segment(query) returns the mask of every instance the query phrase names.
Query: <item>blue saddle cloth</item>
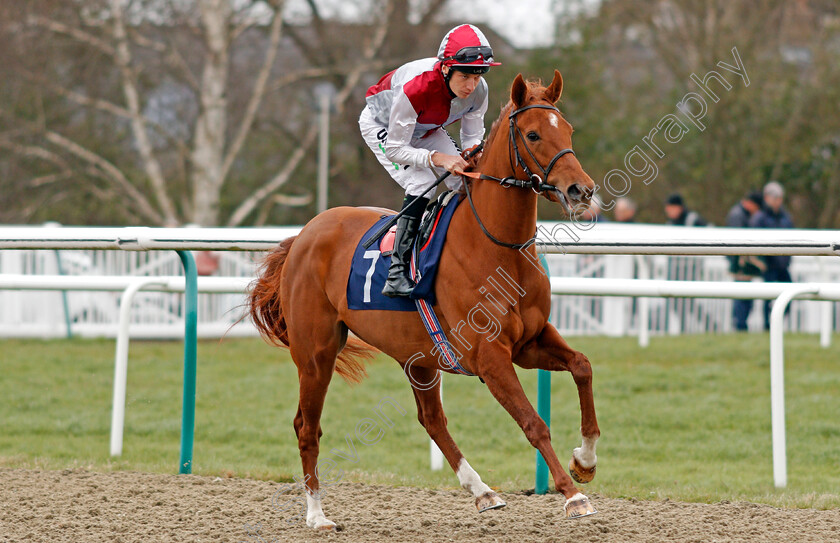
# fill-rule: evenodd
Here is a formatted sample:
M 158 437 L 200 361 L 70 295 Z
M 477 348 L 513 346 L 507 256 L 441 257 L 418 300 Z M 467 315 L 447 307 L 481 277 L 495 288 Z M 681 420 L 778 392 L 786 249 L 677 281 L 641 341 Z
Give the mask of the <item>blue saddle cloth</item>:
M 373 310 L 418 311 L 414 299 L 425 299 L 433 306 L 435 302 L 434 283 L 439 262 L 450 221 L 460 200 L 458 197 L 450 197 L 448 202 L 437 210 L 434 226 L 429 238 L 419 253 L 418 264 L 420 279 L 413 291 L 411 298 L 400 297 L 394 298 L 384 296 L 381 292 L 387 278 L 391 260 L 390 256 L 382 256 L 379 247 L 381 237 L 366 250 L 363 245 L 391 216 L 386 216 L 377 221 L 362 237 L 354 252 L 347 288 L 348 309 L 357 310 Z

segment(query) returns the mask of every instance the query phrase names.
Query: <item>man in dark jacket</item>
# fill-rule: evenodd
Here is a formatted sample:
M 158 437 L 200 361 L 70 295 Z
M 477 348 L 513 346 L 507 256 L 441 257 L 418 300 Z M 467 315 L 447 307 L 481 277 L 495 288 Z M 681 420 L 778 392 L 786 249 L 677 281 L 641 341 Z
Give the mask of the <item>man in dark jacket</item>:
M 707 226 L 709 224 L 696 212 L 687 208 L 682 196 L 678 193 L 673 193 L 666 199 L 664 209 L 667 219 L 667 224 L 680 226 L 695 227 Z M 696 258 L 681 256 L 670 256 L 668 260 L 667 280 L 689 280 L 702 276 L 702 261 Z M 696 312 L 697 301 L 693 299 L 674 298 L 666 301 L 666 326 L 670 327 L 671 319 L 677 319 L 681 330 L 685 331 L 689 321 Z
M 783 207 L 784 190 L 778 182 L 771 181 L 763 188 L 764 208 L 751 217 L 749 226 L 759 228 L 794 228 L 791 217 Z M 791 257 L 782 255 L 770 255 L 762 257 L 766 266 L 763 276 L 765 282 L 793 282 L 789 270 Z M 764 301 L 764 328 L 769 331 L 771 303 L 769 299 Z
M 763 200 L 761 192 L 757 191 L 752 191 L 731 208 L 726 219 L 726 225 L 730 227 L 743 228 L 748 227 L 750 219 L 762 208 Z M 730 264 L 730 271 L 735 281 L 749 282 L 755 277 L 761 276 L 766 268 L 764 262 L 755 256 L 733 256 L 728 257 Z M 733 304 L 733 318 L 735 329 L 739 331 L 746 331 L 748 318 L 755 301 L 751 299 L 734 299 Z
M 683 198 L 680 194 L 674 193 L 669 196 L 665 203 L 665 213 L 667 217 L 667 224 L 673 225 L 690 226 L 707 226 L 707 221 L 702 218 L 696 211 L 692 211 L 686 208 Z

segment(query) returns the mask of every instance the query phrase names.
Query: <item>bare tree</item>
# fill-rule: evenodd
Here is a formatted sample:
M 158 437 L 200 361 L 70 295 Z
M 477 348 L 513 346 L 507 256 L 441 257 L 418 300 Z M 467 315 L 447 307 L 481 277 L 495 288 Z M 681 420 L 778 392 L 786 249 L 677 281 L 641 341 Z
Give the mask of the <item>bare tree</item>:
M 281 194 L 316 142 L 315 112 L 301 105 L 316 82 L 328 82 L 336 91 L 334 103 L 340 114 L 367 72 L 377 72 L 389 64 L 381 58 L 389 29 L 406 27 L 405 19 L 407 0 L 379 0 L 367 26 L 357 24 L 355 39 L 349 39 L 321 16 L 321 3 L 308 0 L 312 24 L 296 27 L 283 20 L 284 0 L 195 0 L 179 3 L 156 0 L 35 0 L 31 2 L 0 0 L 0 46 L 10 53 L 0 60 L 0 70 L 15 74 L 15 84 L 0 92 L 0 156 L 12 159 L 1 179 L 6 194 L 17 194 L 28 203 L 3 212 L 6 221 L 27 221 L 43 206 L 80 193 L 118 209 L 125 222 L 164 225 L 190 223 L 233 226 L 248 223 L 276 203 L 297 204 L 309 201 L 308 194 Z M 431 17 L 444 3 L 439 0 L 430 2 L 425 17 Z

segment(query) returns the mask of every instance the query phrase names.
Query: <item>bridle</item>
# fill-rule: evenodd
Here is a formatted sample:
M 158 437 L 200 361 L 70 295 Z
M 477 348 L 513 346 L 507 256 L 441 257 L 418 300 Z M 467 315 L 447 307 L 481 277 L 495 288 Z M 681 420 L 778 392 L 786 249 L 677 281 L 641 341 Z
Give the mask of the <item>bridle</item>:
M 529 188 L 539 195 L 547 191 L 558 192 L 562 203 L 569 211 L 569 205 L 566 201 L 565 196 L 558 188 L 545 182 L 554 166 L 560 158 L 568 154 L 576 155 L 571 148 L 561 149 L 550 161 L 547 167 L 542 166 L 532 152 L 516 121 L 517 115 L 527 110 L 535 108 L 553 110 L 560 114 L 559 110 L 554 105 L 540 104 L 532 104 L 516 109 L 509 114 L 509 155 L 513 176 L 500 178 L 477 172 L 465 172 L 464 175 L 476 179 L 496 181 L 504 187 Z M 465 183 L 465 190 L 474 215 L 484 234 L 497 245 L 517 250 L 521 249 L 532 243 L 533 237 L 523 243 L 513 244 L 501 241 L 494 237 L 487 229 L 479 217 L 472 198 L 468 183 Z M 531 171 L 528 167 L 519 150 L 518 135 L 523 147 L 542 173 L 543 177 Z M 522 168 L 528 178 L 524 180 L 515 178 L 516 165 Z M 514 166 L 514 156 L 516 161 Z

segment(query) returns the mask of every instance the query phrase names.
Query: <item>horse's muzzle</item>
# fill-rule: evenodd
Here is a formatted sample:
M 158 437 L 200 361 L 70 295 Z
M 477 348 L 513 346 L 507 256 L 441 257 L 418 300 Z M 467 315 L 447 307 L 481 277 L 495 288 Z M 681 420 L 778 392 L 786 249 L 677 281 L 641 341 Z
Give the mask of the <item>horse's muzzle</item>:
M 566 194 L 569 200 L 573 205 L 577 203 L 588 203 L 584 200 L 590 200 L 592 195 L 592 190 L 584 186 L 577 183 L 572 183 L 566 190 Z

